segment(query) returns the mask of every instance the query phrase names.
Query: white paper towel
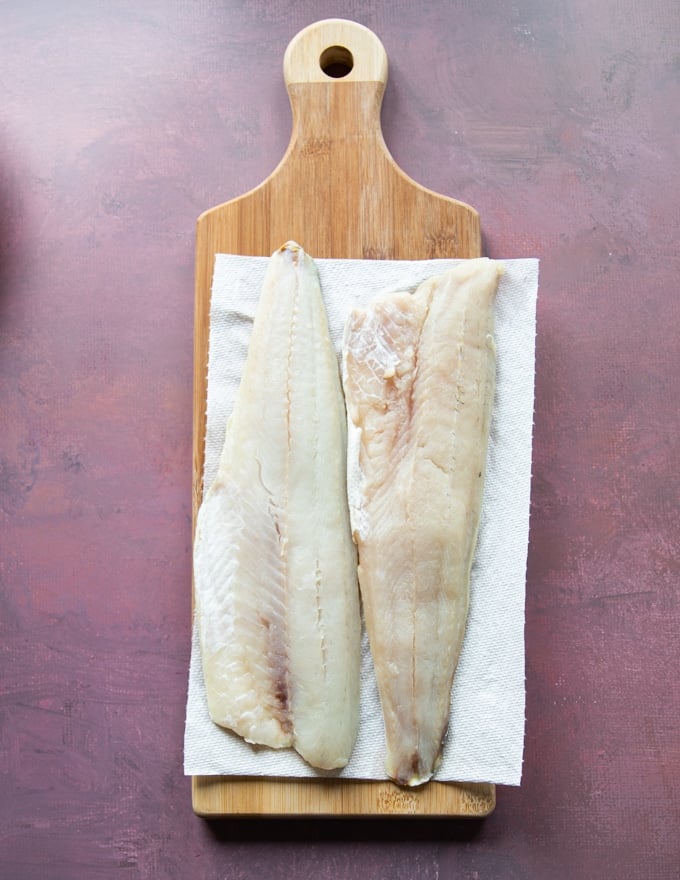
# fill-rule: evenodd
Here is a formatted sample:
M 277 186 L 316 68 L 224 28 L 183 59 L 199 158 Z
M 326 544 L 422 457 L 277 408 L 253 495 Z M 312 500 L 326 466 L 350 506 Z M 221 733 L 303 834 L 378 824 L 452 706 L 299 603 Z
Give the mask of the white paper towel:
M 503 260 L 506 270 L 501 279 L 496 304 L 497 385 L 490 436 L 482 516 L 472 573 L 470 608 L 463 648 L 453 687 L 449 733 L 436 779 L 462 782 L 479 781 L 518 786 L 521 780 L 525 709 L 524 662 L 524 603 L 529 514 L 534 385 L 535 309 L 538 283 L 538 260 Z M 341 771 L 323 772 L 312 769 L 293 751 L 254 747 L 211 722 L 207 708 L 197 628 L 194 623 L 185 732 L 185 773 L 189 775 L 229 775 L 298 777 L 333 776 L 344 778 L 384 779 L 384 733 L 379 701 L 367 640 L 364 633 L 361 675 L 361 724 L 351 762 Z M 204 481 L 205 491 L 215 479 L 227 419 L 236 395 L 268 259 L 217 254 L 214 269 L 210 321 L 207 415 Z M 318 260 L 317 264 L 333 342 L 339 354 L 345 319 L 352 308 L 367 305 L 377 294 L 394 289 L 415 289 L 418 283 L 455 265 L 458 260 L 400 261 Z

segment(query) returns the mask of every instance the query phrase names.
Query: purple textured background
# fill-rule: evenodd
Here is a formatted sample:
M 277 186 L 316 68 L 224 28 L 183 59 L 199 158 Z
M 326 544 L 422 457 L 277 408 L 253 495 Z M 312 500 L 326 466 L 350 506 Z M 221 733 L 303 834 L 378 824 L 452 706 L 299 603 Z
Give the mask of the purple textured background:
M 260 0 L 117 0 L 3 0 L 0 9 L 0 871 L 3 880 L 95 880 L 108 877 L 227 880 L 258 878 L 420 878 L 676 878 L 679 864 L 680 704 L 678 685 L 678 369 L 680 14 L 676 0 L 435 0 L 429 3 Z M 499 789 L 497 811 L 485 821 L 231 821 L 209 824 L 193 816 L 182 766 L 182 737 L 190 636 L 190 537 L 193 247 L 195 218 L 202 210 L 246 191 L 272 171 L 288 143 L 291 115 L 281 76 L 281 57 L 290 38 L 306 24 L 336 15 L 371 26 L 386 46 L 392 68 L 382 116 L 386 140 L 397 162 L 419 182 L 479 208 L 489 256 L 540 256 L 534 469 L 527 605 L 527 725 L 524 781 L 520 789 Z

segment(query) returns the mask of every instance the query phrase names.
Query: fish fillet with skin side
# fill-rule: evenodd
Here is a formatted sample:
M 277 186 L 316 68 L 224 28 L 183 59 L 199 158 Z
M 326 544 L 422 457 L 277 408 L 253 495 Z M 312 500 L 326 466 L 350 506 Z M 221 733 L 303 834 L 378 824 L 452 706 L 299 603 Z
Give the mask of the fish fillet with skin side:
M 211 720 L 236 732 L 248 742 L 279 748 L 293 746 L 310 765 L 330 770 L 347 764 L 357 735 L 359 704 L 360 622 L 356 551 L 351 535 L 346 490 L 346 418 L 337 358 L 331 342 L 316 267 L 300 247 L 290 241 L 274 253 L 268 265 L 237 398 L 228 425 L 216 480 L 205 496 L 198 515 L 194 551 L 194 579 L 202 658 Z
M 445 274 L 423 282 L 414 293 L 398 292 L 383 296 L 364 311 L 353 311 L 346 324 L 343 348 L 343 378 L 348 414 L 348 484 L 352 529 L 359 553 L 359 584 L 385 724 L 387 775 L 399 784 L 413 786 L 426 782 L 436 770 L 448 726 L 451 687 L 463 640 L 468 609 L 470 573 L 480 517 L 486 457 L 495 382 L 495 348 L 492 335 L 494 301 L 502 268 L 498 263 L 482 258 L 464 262 Z

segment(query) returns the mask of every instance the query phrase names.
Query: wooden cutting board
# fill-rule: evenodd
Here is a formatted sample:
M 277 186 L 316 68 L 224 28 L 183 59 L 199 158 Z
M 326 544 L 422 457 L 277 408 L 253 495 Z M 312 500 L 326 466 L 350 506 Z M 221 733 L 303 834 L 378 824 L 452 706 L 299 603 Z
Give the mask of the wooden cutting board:
M 412 181 L 395 163 L 384 144 L 379 112 L 387 79 L 387 57 L 380 40 L 368 29 L 351 21 L 332 19 L 310 25 L 295 36 L 284 53 L 283 70 L 294 118 L 290 144 L 279 166 L 262 184 L 242 196 L 205 212 L 198 220 L 196 254 L 193 455 L 193 527 L 201 500 L 206 407 L 210 296 L 215 253 L 267 256 L 289 239 L 297 240 L 312 257 L 358 259 L 472 258 L 482 255 L 478 212 L 463 203 L 435 193 Z M 402 789 L 390 782 L 219 777 L 193 777 L 192 784 L 194 812 L 207 817 L 242 815 L 433 815 L 478 817 L 488 815 L 495 807 L 495 786 L 485 783 L 430 783 L 417 790 Z

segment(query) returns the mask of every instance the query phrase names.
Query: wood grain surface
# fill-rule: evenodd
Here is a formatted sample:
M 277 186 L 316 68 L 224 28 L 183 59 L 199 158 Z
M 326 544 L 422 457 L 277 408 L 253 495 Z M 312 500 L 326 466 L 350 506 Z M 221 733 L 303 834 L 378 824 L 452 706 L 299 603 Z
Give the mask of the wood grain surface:
M 212 776 L 199 776 L 192 779 L 193 807 L 196 813 L 206 818 L 235 817 L 306 817 L 313 816 L 342 818 L 349 817 L 452 817 L 478 819 L 488 816 L 495 807 L 495 786 L 487 783 L 448 783 L 432 782 L 416 789 L 402 788 L 389 781 L 381 782 L 362 780 L 297 780 L 270 778 L 224 778 Z
M 8 0 L 0 5 L 0 874 L 9 880 L 185 879 L 477 880 L 674 880 L 680 860 L 680 698 L 677 677 L 680 420 L 676 403 L 680 319 L 677 197 L 680 11 L 676 0 L 514 0 L 440 0 L 419 4 L 404 0 L 198 0 L 194 3 Z M 496 808 L 484 821 L 409 818 L 203 820 L 192 813 L 189 779 L 182 777 L 182 746 L 190 636 L 194 231 L 199 212 L 253 189 L 275 169 L 290 142 L 291 113 L 281 71 L 281 50 L 306 24 L 332 15 L 356 19 L 378 34 L 391 62 L 381 115 L 389 153 L 406 173 L 434 191 L 453 195 L 480 211 L 484 251 L 491 257 L 540 257 L 532 502 L 526 604 L 527 706 L 525 761 L 521 788 L 498 787 Z
M 290 144 L 278 168 L 254 190 L 202 214 L 197 224 L 194 338 L 194 414 L 193 514 L 194 526 L 201 501 L 205 440 L 210 296 L 216 252 L 267 257 L 289 239 L 299 242 L 312 257 L 360 259 L 413 259 L 475 257 L 482 255 L 479 216 L 471 206 L 428 190 L 407 177 L 390 156 L 381 133 L 380 112 L 388 71 L 388 58 L 378 37 L 364 26 L 348 20 L 328 19 L 310 24 L 293 37 L 282 56 L 283 74 L 291 104 L 293 123 Z M 387 815 L 391 814 L 485 816 L 493 809 L 495 794 L 493 785 L 459 786 L 453 783 L 431 783 L 416 792 L 403 793 L 390 781 L 347 785 L 343 781 L 301 780 L 279 783 L 260 780 L 197 778 L 192 783 L 192 804 L 198 815 L 259 814 Z M 324 63 L 330 57 L 334 70 Z

